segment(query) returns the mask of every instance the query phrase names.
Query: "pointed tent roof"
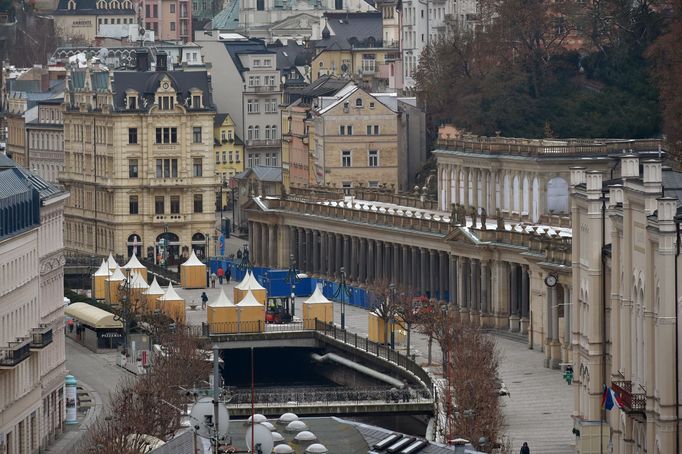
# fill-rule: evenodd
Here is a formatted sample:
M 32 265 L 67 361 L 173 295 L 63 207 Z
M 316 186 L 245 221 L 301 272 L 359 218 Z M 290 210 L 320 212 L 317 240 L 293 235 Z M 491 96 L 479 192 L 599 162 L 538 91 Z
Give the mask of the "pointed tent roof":
M 207 306 L 216 308 L 217 307 L 232 307 L 236 306 L 234 304 L 225 293 L 223 287 L 221 287 L 221 291 L 216 300 L 209 304 L 210 305 Z
M 113 269 L 117 267 L 118 265 L 112 254 L 110 253 L 108 258 L 107 259 L 107 264 L 110 269 Z
M 188 260 L 181 264 L 181 266 L 205 266 L 205 264 L 200 261 L 197 257 L 193 249 L 192 252 Z
M 94 274 L 94 276 L 109 276 L 111 273 L 109 269 L 105 260 L 102 260 L 102 262 L 99 268 Z
M 305 301 L 304 300 L 304 304 L 312 304 L 331 303 L 331 301 L 326 298 L 323 294 L 320 286 L 318 285 L 317 285 L 315 290 L 311 296 Z
M 252 290 L 249 290 L 244 297 L 236 306 L 239 307 L 263 307 L 263 303 L 262 305 L 255 297 L 251 291 Z
M 155 275 L 153 281 L 151 284 L 148 289 L 144 292 L 142 292 L 146 295 L 163 295 L 164 291 L 158 283 Z
M 171 282 L 170 281 L 167 289 L 165 293 L 160 298 L 159 296 L 159 301 L 184 301 L 184 299 L 179 296 L 173 287 Z
M 236 289 L 241 290 L 265 290 L 265 288 L 260 285 L 257 280 L 253 274 L 249 269 L 244 278 L 240 283 L 235 286 Z
M 143 265 L 141 263 L 137 258 L 135 253 L 134 252 L 129 261 L 125 264 L 123 268 L 126 269 L 145 269 L 147 268 Z
M 118 265 L 117 264 L 113 274 L 106 280 L 111 281 L 123 281 L 126 279 L 125 276 Z
M 149 288 L 149 284 L 146 281 L 142 276 L 142 275 L 136 272 L 133 272 L 134 277 L 131 280 L 131 288 L 140 289 L 145 289 L 145 290 Z

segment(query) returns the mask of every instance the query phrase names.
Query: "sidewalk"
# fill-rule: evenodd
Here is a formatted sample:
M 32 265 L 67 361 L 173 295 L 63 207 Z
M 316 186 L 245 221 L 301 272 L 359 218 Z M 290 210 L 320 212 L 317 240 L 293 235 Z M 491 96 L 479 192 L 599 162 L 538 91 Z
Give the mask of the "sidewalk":
M 78 424 L 70 425 L 65 425 L 65 430 L 54 443 L 47 448 L 45 452 L 57 454 L 70 454 L 74 452 L 78 444 L 87 430 L 101 412 L 103 408 L 101 396 L 89 385 L 79 380 L 78 385 L 78 400 L 79 404 L 77 416 L 78 420 Z

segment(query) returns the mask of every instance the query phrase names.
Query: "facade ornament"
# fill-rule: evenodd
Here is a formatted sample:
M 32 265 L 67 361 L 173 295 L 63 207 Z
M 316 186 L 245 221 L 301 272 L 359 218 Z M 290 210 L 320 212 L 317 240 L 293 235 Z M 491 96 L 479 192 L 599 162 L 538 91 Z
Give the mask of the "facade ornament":
M 505 229 L 504 219 L 503 219 L 500 208 L 497 208 L 496 210 L 497 230 L 500 231 L 504 231 Z
M 477 224 L 477 212 L 476 207 L 472 207 L 474 206 L 470 207 L 470 215 L 472 219 L 472 228 L 476 228 Z
M 457 204 L 453 203 L 451 203 L 451 205 L 450 224 L 455 225 L 459 225 L 458 206 Z
M 482 207 L 481 210 L 480 216 L 481 220 L 481 229 L 484 230 L 486 229 L 487 215 L 486 209 Z

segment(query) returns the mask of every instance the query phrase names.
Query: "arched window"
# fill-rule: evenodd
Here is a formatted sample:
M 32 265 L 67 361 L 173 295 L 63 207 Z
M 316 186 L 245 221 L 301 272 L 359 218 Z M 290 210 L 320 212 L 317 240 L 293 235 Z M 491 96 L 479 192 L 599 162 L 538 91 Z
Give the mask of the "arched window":
M 355 102 L 355 106 L 357 107 L 361 107 L 363 106 L 363 102 L 362 98 L 357 98 Z
M 271 131 L 270 126 L 266 126 L 265 129 L 265 138 L 266 140 L 271 138 Z
M 278 138 L 277 131 L 277 126 L 275 125 L 274 124 L 271 128 L 271 133 L 272 139 L 276 139 Z
M 254 140 L 259 140 L 260 138 L 260 128 L 259 126 L 255 126 L 254 131 Z
M 253 140 L 253 127 L 251 126 L 248 127 L 247 138 L 249 140 Z
M 547 182 L 547 208 L 550 213 L 568 213 L 568 185 L 565 179 L 561 177 L 554 177 Z

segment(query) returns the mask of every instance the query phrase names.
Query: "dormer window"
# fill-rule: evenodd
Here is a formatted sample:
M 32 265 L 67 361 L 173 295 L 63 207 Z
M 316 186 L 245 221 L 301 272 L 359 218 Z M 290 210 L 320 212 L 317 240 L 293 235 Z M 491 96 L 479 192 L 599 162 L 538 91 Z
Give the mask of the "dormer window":
M 69 9 L 67 10 L 76 10 L 76 2 L 73 0 L 69 0 L 67 8 Z
M 97 3 L 97 9 L 107 9 L 107 3 L 103 0 L 98 0 Z
M 173 110 L 175 106 L 176 98 L 176 93 L 171 83 L 170 78 L 164 77 L 161 81 L 158 89 L 156 95 L 156 103 L 160 110 Z
M 161 110 L 172 110 L 174 107 L 174 96 L 164 95 L 162 96 L 158 96 L 157 99 L 157 104 Z
M 139 96 L 138 92 L 134 90 L 126 90 L 126 105 L 128 110 L 135 110 L 139 108 L 140 107 Z
M 203 93 L 200 89 L 192 88 L 194 89 L 190 89 L 191 108 L 194 109 L 200 109 L 204 107 L 203 104 Z
M 357 98 L 355 102 L 355 106 L 360 108 L 363 107 L 363 102 L 362 98 Z
M 113 0 L 110 5 L 111 7 L 111 9 L 119 9 L 120 7 L 120 5 L 118 1 L 117 0 Z
M 129 0 L 125 0 L 123 3 L 123 8 L 126 9 L 133 9 L 132 2 Z

